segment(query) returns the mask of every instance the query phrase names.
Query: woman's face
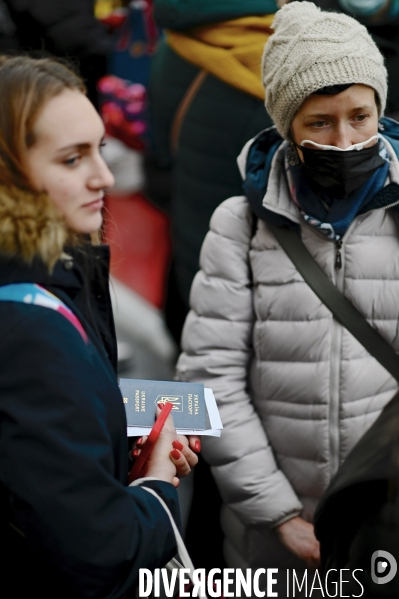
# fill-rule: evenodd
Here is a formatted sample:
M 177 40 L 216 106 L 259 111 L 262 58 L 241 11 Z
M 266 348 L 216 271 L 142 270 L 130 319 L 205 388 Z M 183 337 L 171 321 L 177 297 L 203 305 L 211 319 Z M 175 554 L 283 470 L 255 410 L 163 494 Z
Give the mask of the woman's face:
M 356 84 L 335 95 L 311 95 L 304 102 L 292 121 L 291 128 L 291 134 L 294 142 L 299 146 L 303 140 L 309 139 L 319 144 L 335 146 L 345 149 L 354 144 L 364 141 L 377 134 L 378 128 L 378 112 L 375 100 L 375 92 L 370 86 Z M 298 151 L 302 160 L 301 151 Z M 371 144 L 375 143 L 375 139 Z
M 78 91 L 67 89 L 48 101 L 40 112 L 34 126 L 35 143 L 27 152 L 26 159 L 27 173 L 35 189 L 46 191 L 63 214 L 70 229 L 77 233 L 91 233 L 97 231 L 102 223 L 102 213 L 104 190 L 112 186 L 114 180 L 99 151 L 104 137 L 104 126 L 98 114 L 86 96 Z

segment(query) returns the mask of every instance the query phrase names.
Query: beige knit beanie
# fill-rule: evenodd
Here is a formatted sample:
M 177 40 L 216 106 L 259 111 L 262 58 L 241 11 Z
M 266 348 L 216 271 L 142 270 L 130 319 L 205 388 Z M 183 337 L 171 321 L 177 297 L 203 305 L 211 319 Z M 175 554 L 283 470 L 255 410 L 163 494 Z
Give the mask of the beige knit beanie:
M 385 107 L 387 92 L 387 74 L 382 56 L 377 47 L 364 26 L 354 19 L 344 14 L 322 11 L 311 2 L 293 2 L 283 6 L 276 14 L 272 27 L 274 31 L 265 46 L 262 62 L 262 79 L 266 92 L 265 105 L 280 134 L 287 140 L 291 122 L 305 99 L 314 92 L 326 86 L 351 83 L 365 84 L 375 89 L 379 98 L 379 113 L 381 117 Z

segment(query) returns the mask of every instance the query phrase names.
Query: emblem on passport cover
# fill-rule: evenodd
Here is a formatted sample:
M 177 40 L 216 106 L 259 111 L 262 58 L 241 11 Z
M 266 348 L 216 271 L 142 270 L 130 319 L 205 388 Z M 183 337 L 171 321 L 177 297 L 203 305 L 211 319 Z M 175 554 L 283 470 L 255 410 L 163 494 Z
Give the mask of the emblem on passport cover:
M 204 430 L 207 426 L 207 414 L 204 395 L 204 385 L 200 383 L 189 383 L 169 381 L 161 381 L 126 379 L 120 379 L 119 383 L 125 406 L 128 426 L 153 426 L 155 418 L 156 407 L 157 403 L 172 403 L 173 407 L 171 412 L 176 429 L 190 429 Z

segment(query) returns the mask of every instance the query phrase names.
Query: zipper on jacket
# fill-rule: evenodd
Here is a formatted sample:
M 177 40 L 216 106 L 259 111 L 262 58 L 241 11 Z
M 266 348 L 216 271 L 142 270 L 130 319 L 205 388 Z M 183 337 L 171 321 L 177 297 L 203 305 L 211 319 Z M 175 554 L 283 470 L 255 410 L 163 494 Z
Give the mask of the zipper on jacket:
M 342 257 L 341 253 L 342 243 L 342 239 L 337 241 L 336 240 L 335 246 L 336 244 L 336 251 L 335 268 L 337 269 L 341 269 L 342 267 Z
M 330 394 L 329 417 L 329 441 L 330 477 L 332 478 L 338 470 L 340 459 L 340 372 L 341 361 L 343 326 L 333 317 L 330 363 Z M 335 243 L 336 248 L 335 267 L 335 284 L 338 290 L 342 293 L 344 292 L 344 242 L 349 236 L 355 224 L 355 218 L 349 226 L 343 237 Z

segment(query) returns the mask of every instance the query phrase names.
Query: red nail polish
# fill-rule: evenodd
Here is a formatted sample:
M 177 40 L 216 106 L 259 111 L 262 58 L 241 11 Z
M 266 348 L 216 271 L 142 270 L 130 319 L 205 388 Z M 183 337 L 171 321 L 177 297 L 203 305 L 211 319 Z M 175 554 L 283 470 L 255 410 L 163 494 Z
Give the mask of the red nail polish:
M 172 444 L 175 449 L 182 451 L 184 446 L 183 445 L 180 441 L 176 440 L 172 442 Z
M 137 457 L 139 455 L 139 451 L 138 449 L 134 449 L 132 453 L 133 458 L 134 457 Z
M 141 445 L 143 441 L 143 439 L 141 436 L 138 440 L 137 438 L 136 445 Z
M 197 440 L 194 445 L 195 450 L 198 454 L 201 450 L 201 442 L 198 440 Z
M 180 459 L 181 455 L 179 451 L 177 449 L 173 449 L 170 453 L 171 457 L 176 460 Z
M 160 410 L 162 410 L 164 408 L 164 404 L 163 403 L 159 403 L 157 404 Z

